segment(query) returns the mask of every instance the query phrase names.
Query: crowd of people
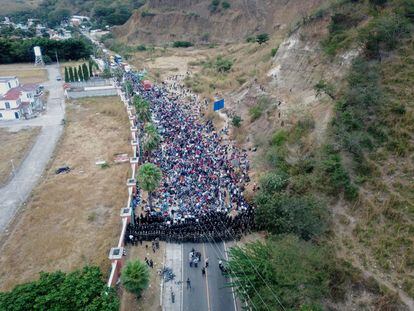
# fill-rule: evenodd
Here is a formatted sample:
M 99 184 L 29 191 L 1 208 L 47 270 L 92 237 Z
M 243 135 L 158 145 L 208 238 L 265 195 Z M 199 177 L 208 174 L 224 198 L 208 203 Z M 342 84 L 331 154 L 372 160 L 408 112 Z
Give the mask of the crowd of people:
M 223 137 L 216 132 L 211 121 L 203 121 L 201 117 L 203 102 L 177 82 L 170 85 L 164 84 L 160 88 L 154 87 L 149 90 L 144 90 L 138 78 L 132 73 L 127 73 L 124 78 L 132 83 L 134 92 L 149 102 L 153 122 L 162 138 L 159 148 L 150 154 L 149 161 L 155 164 L 162 170 L 163 176 L 161 184 L 154 195 L 155 203 L 152 208 L 137 199 L 133 205 L 140 203 L 141 209 L 134 205 L 136 218 L 128 226 L 125 238 L 127 243 L 140 243 L 158 238 L 162 240 L 182 242 L 204 242 L 239 239 L 242 234 L 251 230 L 254 224 L 253 209 L 244 198 L 245 185 L 249 180 L 249 162 L 246 153 L 223 141 Z

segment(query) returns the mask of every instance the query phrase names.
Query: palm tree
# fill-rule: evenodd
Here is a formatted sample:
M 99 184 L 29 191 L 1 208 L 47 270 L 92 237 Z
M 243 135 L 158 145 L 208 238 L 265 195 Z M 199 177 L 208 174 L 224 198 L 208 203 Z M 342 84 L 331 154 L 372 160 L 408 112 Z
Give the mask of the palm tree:
M 133 99 L 133 104 L 134 104 L 138 120 L 143 124 L 150 121 L 151 117 L 150 108 L 148 101 L 145 100 L 138 96 L 134 96 Z
M 160 183 L 162 177 L 162 173 L 159 167 L 151 163 L 145 163 L 139 167 L 137 175 L 138 182 L 142 189 L 148 193 L 149 206 L 152 208 L 152 193 L 156 190 Z
M 139 260 L 133 261 L 128 261 L 126 265 L 123 268 L 121 272 L 121 282 L 126 289 L 130 292 L 134 294 L 139 298 L 144 290 L 148 288 L 149 284 L 149 273 L 148 266 L 144 263 Z
M 145 126 L 145 134 L 143 142 L 143 146 L 144 152 L 149 153 L 155 149 L 157 148 L 161 141 L 161 138 L 155 126 L 151 123 L 147 123 Z

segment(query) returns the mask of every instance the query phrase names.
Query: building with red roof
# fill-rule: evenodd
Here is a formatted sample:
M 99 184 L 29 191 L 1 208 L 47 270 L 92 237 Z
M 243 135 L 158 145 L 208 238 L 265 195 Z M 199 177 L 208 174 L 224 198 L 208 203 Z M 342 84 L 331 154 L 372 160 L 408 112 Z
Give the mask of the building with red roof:
M 42 93 L 38 85 L 33 83 L 29 84 L 21 85 L 16 77 L 0 77 L 0 120 L 11 120 L 32 117 L 35 111 L 42 109 L 43 104 L 42 103 L 40 97 Z

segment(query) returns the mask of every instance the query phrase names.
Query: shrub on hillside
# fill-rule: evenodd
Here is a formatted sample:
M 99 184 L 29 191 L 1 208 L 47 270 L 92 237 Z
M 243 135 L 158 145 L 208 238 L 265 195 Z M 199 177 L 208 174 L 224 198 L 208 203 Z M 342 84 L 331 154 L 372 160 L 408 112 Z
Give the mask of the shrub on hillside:
M 308 240 L 318 236 L 325 232 L 327 228 L 327 222 L 328 216 L 326 207 L 324 203 L 312 197 L 300 196 L 290 196 L 286 194 L 272 194 L 268 188 L 261 190 L 259 194 L 255 196 L 254 200 L 257 207 L 256 208 L 255 220 L 258 227 L 262 230 L 267 230 L 274 234 L 294 234 L 303 239 Z M 274 190 L 284 186 L 285 180 L 281 179 L 277 182 L 270 184 L 270 188 Z
M 231 121 L 233 126 L 237 128 L 239 128 L 241 125 L 242 120 L 240 116 L 236 115 L 234 116 L 233 116 Z
M 216 60 L 214 65 L 217 71 L 221 73 L 229 72 L 231 69 L 233 65 L 233 61 L 229 59 L 227 59 L 221 56 L 217 56 Z
M 193 46 L 193 44 L 191 42 L 187 41 L 176 41 L 173 43 L 173 47 L 176 48 L 185 48 Z
M 230 4 L 229 2 L 225 0 L 225 1 L 222 2 L 222 5 L 223 9 L 229 9 L 231 5 Z

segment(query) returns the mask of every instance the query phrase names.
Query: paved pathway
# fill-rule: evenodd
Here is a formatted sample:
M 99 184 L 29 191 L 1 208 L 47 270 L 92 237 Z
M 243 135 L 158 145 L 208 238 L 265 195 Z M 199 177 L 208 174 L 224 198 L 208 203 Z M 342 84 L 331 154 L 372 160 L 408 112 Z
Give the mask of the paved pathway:
M 188 243 L 181 244 L 167 243 L 166 248 L 166 256 L 165 260 L 166 266 L 170 267 L 176 275 L 175 280 L 163 284 L 163 310 L 167 311 L 237 311 L 236 301 L 231 289 L 227 285 L 229 280 L 222 275 L 217 262 L 226 258 L 226 247 L 224 243 L 204 243 L 202 244 Z M 188 260 L 189 254 L 192 248 L 202 253 L 201 262 L 197 268 L 189 266 Z M 206 276 L 202 276 L 201 268 L 204 264 L 205 258 L 209 258 L 209 266 L 206 272 Z M 186 281 L 188 277 L 191 282 L 191 289 L 187 289 Z M 171 290 L 175 295 L 175 303 L 171 302 Z
M 49 91 L 49 95 L 46 114 L 34 119 L 26 120 L 4 121 L 0 122 L 0 127 L 6 127 L 15 130 L 29 126 L 42 126 L 42 129 L 35 143 L 27 156 L 15 173 L 15 176 L 11 179 L 7 185 L 0 189 L 0 234 L 4 231 L 15 215 L 22 204 L 27 199 L 31 192 L 38 182 L 44 170 L 52 155 L 56 145 L 63 131 L 62 120 L 64 117 L 64 95 L 62 86 L 62 82 L 56 81 L 56 76 L 60 75 L 58 67 L 55 65 L 46 66 L 48 73 L 49 81 L 44 83 L 45 89 Z

